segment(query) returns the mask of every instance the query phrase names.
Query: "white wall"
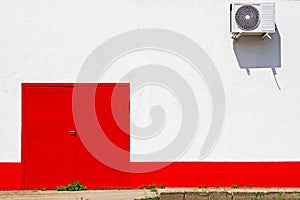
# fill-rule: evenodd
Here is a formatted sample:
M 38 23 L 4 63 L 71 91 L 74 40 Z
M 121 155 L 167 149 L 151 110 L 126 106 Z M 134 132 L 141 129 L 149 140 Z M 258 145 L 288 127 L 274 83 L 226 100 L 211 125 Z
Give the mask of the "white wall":
M 20 162 L 21 155 L 21 82 L 74 82 L 83 63 L 92 51 L 103 42 L 115 35 L 135 29 L 146 28 L 158 28 L 172 30 L 187 36 L 199 44 L 207 53 L 214 63 L 222 79 L 225 91 L 226 105 L 226 115 L 221 137 L 214 149 L 204 160 L 209 161 L 289 161 L 300 160 L 300 136 L 299 132 L 300 106 L 300 92 L 299 88 L 300 66 L 300 40 L 299 35 L 300 1 L 276 0 L 276 21 L 281 37 L 281 68 L 277 69 L 277 77 L 282 90 L 280 92 L 275 84 L 271 69 L 253 69 L 249 77 L 239 66 L 233 50 L 233 46 L 229 31 L 229 5 L 232 1 L 208 0 L 168 0 L 164 1 L 156 0 L 79 1 L 57 0 L 31 0 L 7 1 L 1 0 L 0 5 L 0 157 L 0 162 Z M 103 79 L 107 82 L 115 81 L 121 76 L 123 71 L 142 64 L 163 64 L 181 73 L 193 86 L 198 100 L 201 119 L 199 123 L 200 128 L 194 143 L 180 160 L 198 160 L 198 155 L 210 122 L 212 109 L 209 93 L 205 88 L 205 84 L 201 78 L 196 76 L 187 64 L 172 55 L 150 51 L 132 53 L 117 61 Z M 150 87 L 144 89 L 132 99 L 132 118 L 138 125 L 147 125 L 151 122 L 147 113 L 150 107 L 157 99 L 155 95 L 166 95 L 163 102 L 155 102 L 164 104 L 166 111 L 170 112 L 164 137 L 144 143 L 132 140 L 131 149 L 134 151 L 148 153 L 147 149 L 141 147 L 151 147 L 151 151 L 161 148 L 176 135 L 177 124 L 180 120 L 180 110 L 174 97 L 160 88 Z M 250 2 L 261 2 L 254 0 Z

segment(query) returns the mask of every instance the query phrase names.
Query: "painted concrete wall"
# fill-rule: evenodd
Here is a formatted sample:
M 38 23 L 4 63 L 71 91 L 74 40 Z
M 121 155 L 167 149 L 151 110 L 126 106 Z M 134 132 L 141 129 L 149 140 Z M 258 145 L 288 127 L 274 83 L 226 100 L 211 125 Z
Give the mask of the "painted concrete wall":
M 225 118 L 220 137 L 211 153 L 203 159 L 199 159 L 199 153 L 208 131 L 212 116 L 212 106 L 210 94 L 202 77 L 193 71 L 192 67 L 183 60 L 171 54 L 148 50 L 137 52 L 124 56 L 113 63 L 100 82 L 115 82 L 130 70 L 145 64 L 159 64 L 167 66 L 181 74 L 190 85 L 197 99 L 199 112 L 199 121 L 195 139 L 180 160 L 205 161 L 300 161 L 300 142 L 299 125 L 300 113 L 299 66 L 300 59 L 299 18 L 300 1 L 276 0 L 276 21 L 280 38 L 280 52 L 281 58 L 275 57 L 281 61 L 280 67 L 276 65 L 277 77 L 281 90 L 276 85 L 271 68 L 257 69 L 250 69 L 250 76 L 240 66 L 229 31 L 229 5 L 232 1 L 207 0 L 199 1 L 193 0 L 185 1 L 133 0 L 103 1 L 45 1 L 30 0 L 26 1 L 0 1 L 0 138 L 0 162 L 19 162 L 21 158 L 21 82 L 75 82 L 78 74 L 84 62 L 94 49 L 113 36 L 133 29 L 152 28 L 168 29 L 187 36 L 201 46 L 212 60 L 223 82 L 226 103 Z M 181 122 L 181 108 L 173 94 L 165 88 L 153 84 L 142 88 L 133 95 L 131 101 L 131 116 L 134 123 L 142 127 L 151 124 L 150 111 L 153 105 L 162 105 L 166 114 L 166 122 L 161 134 L 148 140 L 131 139 L 131 151 L 135 153 L 150 153 L 164 148 L 175 138 Z M 238 46 L 238 53 L 247 49 Z M 271 60 L 268 56 L 258 61 Z

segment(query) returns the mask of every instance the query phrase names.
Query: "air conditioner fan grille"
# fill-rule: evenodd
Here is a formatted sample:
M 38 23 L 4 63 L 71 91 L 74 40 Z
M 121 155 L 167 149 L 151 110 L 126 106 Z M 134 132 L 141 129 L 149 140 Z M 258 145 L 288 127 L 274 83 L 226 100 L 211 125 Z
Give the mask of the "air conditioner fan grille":
M 235 18 L 237 24 L 239 28 L 245 31 L 250 31 L 255 30 L 258 26 L 260 22 L 260 17 L 259 12 L 254 6 L 250 5 L 243 5 L 236 11 Z

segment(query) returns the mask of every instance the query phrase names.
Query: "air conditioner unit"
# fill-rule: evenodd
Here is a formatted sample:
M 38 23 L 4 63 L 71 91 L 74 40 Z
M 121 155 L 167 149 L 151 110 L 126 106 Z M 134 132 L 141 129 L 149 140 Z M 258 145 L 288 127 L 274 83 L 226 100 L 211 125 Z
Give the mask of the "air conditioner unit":
M 231 22 L 230 31 L 233 35 L 233 39 L 237 39 L 243 35 L 262 35 L 262 40 L 266 37 L 271 39 L 270 34 L 275 32 L 275 3 L 255 3 L 251 4 L 245 3 L 231 3 L 230 6 L 230 14 Z

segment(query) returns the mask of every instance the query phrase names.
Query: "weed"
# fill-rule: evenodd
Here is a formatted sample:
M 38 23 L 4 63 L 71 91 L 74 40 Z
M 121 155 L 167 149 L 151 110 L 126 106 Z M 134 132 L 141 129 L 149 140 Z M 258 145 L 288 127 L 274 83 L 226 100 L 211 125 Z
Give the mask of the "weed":
M 159 187 L 160 189 L 164 189 L 166 187 L 162 184 L 160 184 Z
M 151 184 L 146 188 L 149 189 L 154 189 L 155 188 L 155 184 Z
M 238 188 L 238 186 L 239 185 L 235 184 L 230 187 L 232 188 Z
M 87 186 L 83 186 L 81 182 L 78 182 L 78 180 L 76 181 L 72 181 L 72 183 L 67 185 L 68 186 L 57 186 L 54 188 L 58 191 L 79 191 L 88 189 L 85 187 Z
M 41 191 L 46 191 L 46 188 L 41 188 Z
M 57 186 L 56 185 L 55 190 L 60 191 L 66 191 L 67 190 L 67 186 Z

